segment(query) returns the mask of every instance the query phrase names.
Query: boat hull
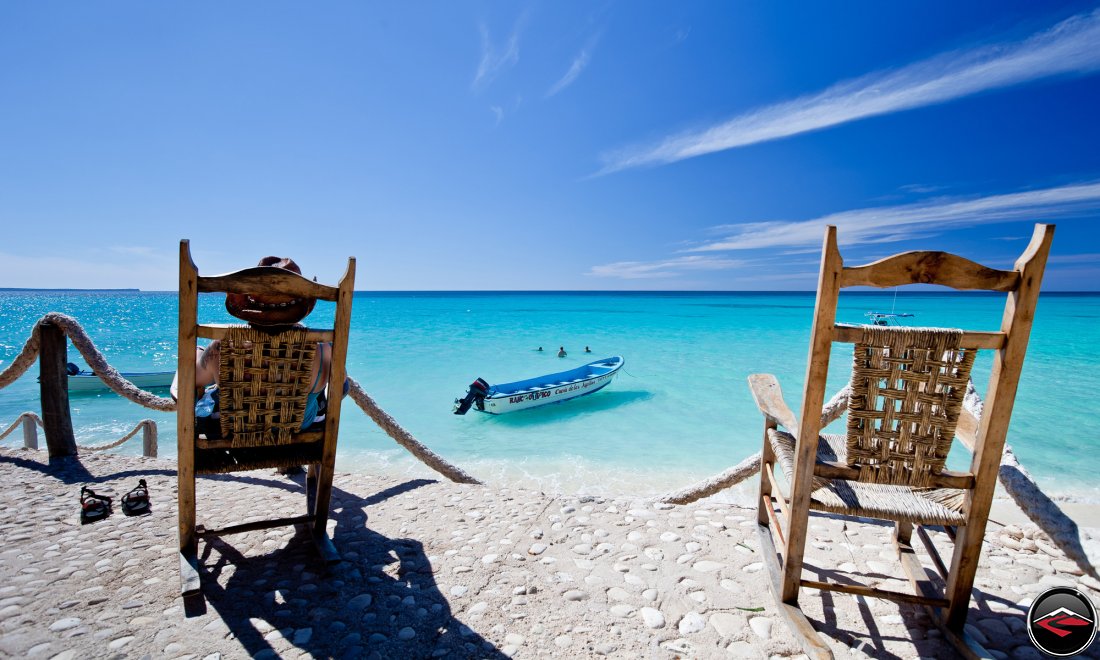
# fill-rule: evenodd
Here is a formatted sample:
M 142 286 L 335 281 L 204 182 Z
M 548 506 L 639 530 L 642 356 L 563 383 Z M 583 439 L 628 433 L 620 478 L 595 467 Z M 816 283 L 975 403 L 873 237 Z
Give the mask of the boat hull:
M 566 401 L 597 392 L 610 384 L 625 362 L 621 357 L 616 356 L 587 364 L 577 369 L 510 384 L 494 385 L 484 399 L 484 412 L 491 414 L 502 414 Z
M 140 389 L 147 389 L 166 388 L 170 386 L 174 375 L 173 370 L 163 372 L 145 372 L 121 373 L 122 377 L 127 379 Z M 76 375 L 68 376 L 68 390 L 72 393 L 109 391 L 108 385 L 93 373 L 83 371 Z

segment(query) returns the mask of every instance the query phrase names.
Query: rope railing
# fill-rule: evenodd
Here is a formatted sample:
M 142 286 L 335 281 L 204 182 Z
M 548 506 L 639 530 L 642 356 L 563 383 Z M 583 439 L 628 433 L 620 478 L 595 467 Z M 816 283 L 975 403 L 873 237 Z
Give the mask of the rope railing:
M 80 449 L 92 451 L 102 451 L 114 448 L 120 446 L 135 436 L 139 430 L 143 432 L 143 455 L 147 457 L 157 457 L 157 426 L 154 420 L 148 419 L 143 419 L 128 433 L 116 441 L 102 445 L 90 446 L 79 445 Z
M 756 474 L 760 470 L 761 452 L 756 452 L 736 465 L 719 474 L 685 488 L 657 498 L 659 502 L 671 504 L 687 504 L 712 495 L 735 485 Z M 845 386 L 832 397 L 823 407 L 820 425 L 823 428 L 840 417 L 845 412 L 850 386 Z
M 381 428 L 396 441 L 424 464 L 455 482 L 460 483 L 481 485 L 481 482 L 436 454 L 430 449 L 418 441 L 377 404 L 373 399 L 354 379 L 349 376 L 349 394 L 359 407 Z
M 15 430 L 18 426 L 22 425 L 24 441 L 24 447 L 30 449 L 38 449 L 37 432 L 37 428 L 43 426 L 42 420 L 36 413 L 28 411 L 21 414 L 13 421 L 5 431 L 0 434 L 0 441 L 2 441 Z
M 139 430 L 143 432 L 143 456 L 156 458 L 158 449 L 157 440 L 158 434 L 156 422 L 150 419 L 143 419 L 134 428 L 118 440 L 107 444 L 91 446 L 83 445 L 77 445 L 81 449 L 92 451 L 102 451 L 120 446 L 135 436 Z M 30 449 L 38 449 L 37 428 L 45 428 L 41 418 L 34 412 L 28 411 L 19 415 L 0 435 L 0 441 L 4 440 L 20 425 L 23 429 L 24 447 Z
M 1042 491 L 1029 473 L 1020 463 L 1010 445 L 1005 443 L 997 480 L 1021 510 L 1073 561 L 1087 574 L 1100 578 L 1096 568 L 1100 558 L 1091 558 L 1081 542 L 1078 526 Z M 659 497 L 656 501 L 673 504 L 687 504 L 712 495 L 743 481 L 759 472 L 761 455 L 758 451 L 730 469 L 686 488 Z M 823 428 L 843 415 L 850 390 L 847 386 L 835 394 L 823 408 L 820 426 Z M 962 406 L 980 423 L 984 405 L 971 379 L 968 385 Z
M 1021 510 L 1083 571 L 1095 578 L 1100 579 L 1096 566 L 1100 561 L 1100 557 L 1091 557 L 1081 542 L 1078 526 L 1043 492 L 1030 474 L 1019 462 L 1011 446 L 1006 441 L 998 473 L 998 481 Z M 968 385 L 963 405 L 979 422 L 983 414 L 984 402 L 971 381 Z
M 33 365 L 39 354 L 41 329 L 45 325 L 53 325 L 61 329 L 70 340 L 96 375 L 114 392 L 135 403 L 159 411 L 170 412 L 176 409 L 175 402 L 170 398 L 158 396 L 139 388 L 120 374 L 106 359 L 77 320 L 70 316 L 55 311 L 46 314 L 35 324 L 31 334 L 20 352 L 0 375 L 0 390 L 20 377 Z
M 176 411 L 176 402 L 172 399 L 155 395 L 136 386 L 110 365 L 80 324 L 75 318 L 56 312 L 49 312 L 38 321 L 21 351 L 0 374 L 0 390 L 19 378 L 32 366 L 39 355 L 41 343 L 41 326 L 53 325 L 61 329 L 77 349 L 96 375 L 114 392 L 135 403 L 158 411 L 171 412 Z M 379 406 L 354 379 L 349 376 L 349 393 L 358 406 L 383 430 L 400 445 L 427 466 L 454 482 L 481 485 L 480 481 L 444 459 L 418 440 Z M 117 447 L 134 435 L 139 428 L 151 429 L 154 455 L 156 450 L 156 424 L 151 420 L 142 420 L 128 436 L 114 443 L 95 447 L 82 447 L 94 451 Z M 41 427 L 41 418 L 29 412 Z
M 170 398 L 157 396 L 136 386 L 110 365 L 77 320 L 65 314 L 50 311 L 38 321 L 20 352 L 0 374 L 0 389 L 9 385 L 24 374 L 38 358 L 41 345 L 41 328 L 46 325 L 57 326 L 69 338 L 96 375 L 114 392 L 144 407 L 167 412 L 176 411 L 175 401 Z M 1021 509 L 1088 574 L 1097 576 L 1095 565 L 1081 545 L 1077 527 L 1039 488 L 1029 473 L 1020 464 L 1011 447 L 1006 443 L 998 476 L 1001 484 Z M 357 381 L 348 375 L 349 391 L 352 399 L 381 429 L 424 464 L 454 482 L 481 485 L 480 481 L 440 456 L 418 440 L 379 406 Z M 756 452 L 736 465 L 709 479 L 658 498 L 661 503 L 683 504 L 693 502 L 735 485 L 756 474 L 760 468 L 760 453 Z M 142 430 L 145 456 L 157 456 L 157 425 L 152 419 L 144 419 L 119 440 L 102 445 L 80 447 L 90 451 L 101 451 L 120 446 Z M 24 412 L 0 435 L 1 442 L 22 424 L 25 447 L 37 449 L 37 427 L 46 428 L 41 418 L 33 412 Z M 845 387 L 834 395 L 823 408 L 821 420 L 822 428 L 844 414 L 849 390 Z M 980 421 L 983 404 L 971 381 L 963 406 Z

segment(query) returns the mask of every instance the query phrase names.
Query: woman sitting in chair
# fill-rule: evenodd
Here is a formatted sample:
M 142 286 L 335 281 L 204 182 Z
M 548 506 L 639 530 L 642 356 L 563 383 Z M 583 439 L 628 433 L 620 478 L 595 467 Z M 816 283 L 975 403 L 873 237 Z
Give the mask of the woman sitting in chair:
M 232 316 L 248 322 L 253 328 L 274 333 L 296 326 L 313 310 L 316 301 L 311 298 L 301 298 L 283 295 L 259 295 L 227 293 L 225 307 Z M 210 439 L 221 438 L 218 409 L 219 393 L 220 341 L 215 340 L 207 347 L 198 347 L 196 357 L 196 432 Z M 326 342 L 319 342 L 313 360 L 311 381 L 312 385 L 306 398 L 302 430 L 324 421 L 327 404 L 325 392 L 331 361 L 332 345 Z M 290 258 L 270 256 L 261 259 L 257 265 L 281 268 L 301 276 L 301 268 Z M 174 397 L 178 386 L 174 380 L 171 391 Z M 343 395 L 348 393 L 348 383 L 345 378 Z

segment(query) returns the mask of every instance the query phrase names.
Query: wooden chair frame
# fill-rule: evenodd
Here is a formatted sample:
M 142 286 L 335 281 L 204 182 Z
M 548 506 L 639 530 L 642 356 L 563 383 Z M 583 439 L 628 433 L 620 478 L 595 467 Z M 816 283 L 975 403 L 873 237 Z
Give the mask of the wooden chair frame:
M 832 658 L 832 654 L 797 604 L 801 586 L 925 605 L 956 649 L 965 657 L 987 657 L 987 653 L 963 630 L 1016 392 L 1055 226 L 1037 224 L 1031 241 L 1011 271 L 990 269 L 958 256 L 942 252 L 921 251 L 898 254 L 864 266 L 845 267 L 837 246 L 836 227 L 826 228 L 801 415 L 797 418 L 783 401 L 777 380 L 768 374 L 749 377 L 752 394 L 765 419 L 757 524 L 773 593 L 788 624 L 810 658 Z M 893 287 L 914 284 L 938 284 L 961 290 L 987 290 L 1007 293 L 1000 332 L 963 332 L 961 346 L 995 351 L 984 411 L 980 423 L 964 411 L 955 434 L 974 452 L 969 473 L 943 471 L 933 477 L 935 486 L 966 489 L 965 525 L 948 529 L 955 542 L 949 564 L 943 563 L 923 528 L 916 527 L 947 587 L 939 594 L 912 549 L 913 523 L 895 520 L 895 540 L 900 562 L 916 592 L 911 594 L 857 585 L 805 580 L 802 576 L 814 477 L 856 480 L 860 470 L 849 465 L 817 461 L 818 437 L 823 424 L 822 410 L 832 342 L 857 342 L 861 328 L 836 325 L 836 308 L 840 289 L 855 286 Z M 768 431 L 783 426 L 797 441 L 789 496 L 785 495 L 775 476 L 777 457 L 769 441 Z
M 179 335 L 177 406 L 178 482 L 178 514 L 181 590 L 185 596 L 200 592 L 197 547 L 198 538 L 216 536 L 297 524 L 309 525 L 318 550 L 326 562 L 338 562 L 339 556 L 327 533 L 327 523 L 330 504 L 343 388 L 355 274 L 355 258 L 349 258 L 346 270 L 336 287 L 319 284 L 289 271 L 274 267 L 255 267 L 217 276 L 200 276 L 190 254 L 189 240 L 180 241 Z M 306 515 L 250 522 L 211 531 L 196 524 L 196 474 L 230 471 L 204 469 L 196 460 L 196 453 L 210 450 L 197 449 L 195 439 L 195 390 L 197 338 L 223 339 L 232 326 L 198 323 L 198 293 L 225 292 L 249 294 L 277 293 L 336 302 L 335 326 L 330 330 L 306 330 L 307 341 L 332 342 L 332 350 L 327 388 L 330 393 L 323 431 L 309 430 L 294 434 L 294 442 L 322 443 L 319 460 L 309 463 L 306 486 Z M 245 462 L 231 471 L 267 468 L 270 462 L 250 466 Z M 253 456 L 263 456 L 265 448 L 249 448 Z

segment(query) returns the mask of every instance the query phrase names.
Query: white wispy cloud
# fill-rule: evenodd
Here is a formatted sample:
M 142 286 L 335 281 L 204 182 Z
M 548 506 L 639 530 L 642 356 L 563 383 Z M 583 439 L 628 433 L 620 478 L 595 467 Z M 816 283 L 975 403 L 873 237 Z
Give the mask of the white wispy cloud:
M 838 241 L 847 245 L 895 242 L 940 232 L 945 229 L 972 226 L 984 223 L 1019 220 L 1051 219 L 1069 214 L 1100 209 L 1100 182 L 1088 182 L 1052 188 L 966 199 L 945 199 L 924 203 L 850 210 L 801 221 L 768 221 L 716 227 L 725 234 L 722 238 L 689 248 L 683 252 L 708 252 L 768 248 L 803 248 L 819 245 L 824 225 L 835 225 L 839 228 Z
M 475 90 L 483 88 L 489 84 L 503 71 L 517 64 L 519 60 L 519 37 L 525 19 L 521 15 L 507 41 L 499 47 L 494 45 L 487 25 L 483 22 L 479 26 L 481 41 L 481 55 L 476 73 L 472 85 Z
M 1023 41 L 982 46 L 969 50 L 946 53 L 894 70 L 877 72 L 852 80 L 839 83 L 819 93 L 757 109 L 705 129 L 676 134 L 654 143 L 631 147 L 605 154 L 601 174 L 642 166 L 665 164 L 715 152 L 796 135 L 869 117 L 941 103 L 980 92 L 1016 85 L 1055 75 L 1093 73 L 1100 67 L 1100 9 L 1068 19 Z
M 1050 263 L 1068 264 L 1087 263 L 1089 264 L 1096 263 L 1100 264 L 1100 253 L 1079 253 L 1081 254 L 1059 255 L 1051 255 L 1048 260 Z
M 160 252 L 154 248 L 145 246 L 113 246 L 108 249 L 112 252 L 129 256 L 140 257 L 161 257 Z
M 573 84 L 590 62 L 591 54 L 598 40 L 598 36 L 591 38 L 581 51 L 574 58 L 568 70 L 563 77 L 556 82 L 546 93 L 547 98 L 554 96 L 572 84 Z
M 588 274 L 592 276 L 625 279 L 667 278 L 679 276 L 683 271 L 701 271 L 724 270 L 738 267 L 745 262 L 738 260 L 698 255 L 693 255 L 650 262 L 626 261 L 594 266 L 590 270 Z

